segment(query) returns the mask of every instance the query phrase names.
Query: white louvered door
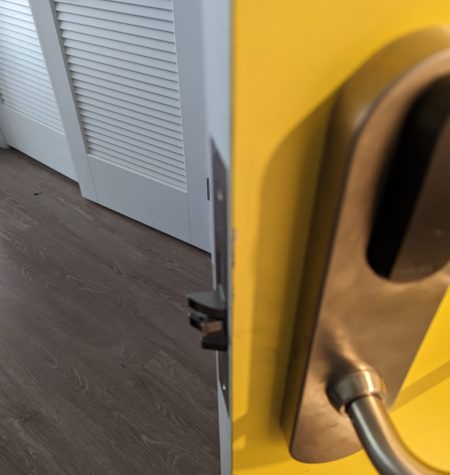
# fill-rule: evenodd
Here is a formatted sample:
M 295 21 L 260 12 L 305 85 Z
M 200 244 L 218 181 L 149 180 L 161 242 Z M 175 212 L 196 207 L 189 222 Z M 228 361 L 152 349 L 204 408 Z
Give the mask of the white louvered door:
M 33 20 L 28 0 L 0 0 L 0 128 L 7 144 L 23 152 L 75 180 L 76 176 L 62 124 Z
M 204 100 L 200 0 L 67 0 L 32 0 L 33 11 L 50 68 L 50 74 L 61 74 L 63 60 L 74 108 L 68 120 L 73 122 L 76 113 L 84 148 L 84 158 L 81 150 L 74 153 L 78 160 L 86 162 L 85 173 L 90 174 L 93 184 L 88 197 L 103 205 L 204 249 L 209 249 L 209 224 L 207 152 Z M 67 93 L 60 92 L 62 99 L 67 101 Z M 50 31 L 50 14 L 54 32 Z

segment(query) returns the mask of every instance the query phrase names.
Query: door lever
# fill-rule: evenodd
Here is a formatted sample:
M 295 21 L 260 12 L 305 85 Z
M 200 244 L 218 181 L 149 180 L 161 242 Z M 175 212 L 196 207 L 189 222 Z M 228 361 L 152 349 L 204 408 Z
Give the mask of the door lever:
M 387 475 L 450 475 L 447 473 L 431 467 L 419 459 L 405 446 L 391 420 L 387 411 L 384 400 L 386 396 L 386 391 L 384 383 L 377 373 L 372 368 L 349 373 L 333 384 L 327 389 L 330 400 L 336 409 L 341 413 L 345 412 L 349 417 L 365 451 L 380 474 Z

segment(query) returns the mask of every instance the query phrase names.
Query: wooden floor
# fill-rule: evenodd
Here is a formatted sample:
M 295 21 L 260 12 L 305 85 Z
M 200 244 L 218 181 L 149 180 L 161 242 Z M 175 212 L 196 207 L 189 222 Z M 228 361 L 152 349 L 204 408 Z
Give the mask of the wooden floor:
M 185 293 L 210 287 L 210 266 L 207 254 L 83 199 L 74 183 L 15 151 L 0 151 L 0 475 L 31 474 L 77 474 L 218 475 L 218 430 L 215 395 L 214 354 L 200 349 L 198 334 L 188 326 Z

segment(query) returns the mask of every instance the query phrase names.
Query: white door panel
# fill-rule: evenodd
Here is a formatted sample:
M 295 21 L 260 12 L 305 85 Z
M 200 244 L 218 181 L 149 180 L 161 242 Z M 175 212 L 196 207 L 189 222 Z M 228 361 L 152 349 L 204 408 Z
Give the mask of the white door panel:
M 54 89 L 61 107 L 63 122 L 72 124 L 73 136 L 68 138 L 78 167 L 84 170 L 79 174 L 81 186 L 88 174 L 92 184 L 84 195 L 101 204 L 204 249 L 210 248 L 209 224 L 207 148 L 204 101 L 201 24 L 201 0 L 192 0 L 187 7 L 185 0 L 114 1 L 110 0 L 31 0 L 32 9 L 51 75 L 60 79 L 64 76 L 65 85 Z
M 94 175 L 99 174 L 104 178 L 96 183 L 99 200 L 104 206 L 108 207 L 157 229 L 163 229 L 169 234 L 176 236 L 181 240 L 190 241 L 189 231 L 188 214 L 184 211 L 187 206 L 187 196 L 185 192 L 174 188 L 168 187 L 166 183 L 155 182 L 148 186 L 148 177 L 135 171 L 131 173 L 127 167 L 117 163 L 91 156 L 90 162 Z M 163 204 L 165 212 L 161 214 L 160 209 Z
M 22 114 L 15 109 L 1 104 L 0 109 L 0 121 L 1 127 L 6 143 L 10 146 L 19 150 L 49 167 L 70 178 L 76 180 L 76 175 L 71 158 L 70 153 L 64 133 L 51 127 L 28 115 Z
M 73 179 L 77 178 L 65 136 L 59 110 L 55 99 L 28 2 L 24 0 L 1 0 L 0 5 L 0 125 L 5 142 L 48 166 Z

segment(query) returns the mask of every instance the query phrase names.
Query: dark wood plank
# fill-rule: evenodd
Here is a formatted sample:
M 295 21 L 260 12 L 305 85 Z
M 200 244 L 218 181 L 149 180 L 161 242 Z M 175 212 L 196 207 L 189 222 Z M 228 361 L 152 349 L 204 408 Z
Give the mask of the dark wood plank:
M 187 245 L 81 198 L 76 184 L 14 150 L 0 151 L 0 474 L 98 474 L 213 475 L 218 473 L 218 432 L 213 354 L 199 349 L 199 336 L 187 325 L 186 292 L 210 287 L 210 263 L 207 255 Z

